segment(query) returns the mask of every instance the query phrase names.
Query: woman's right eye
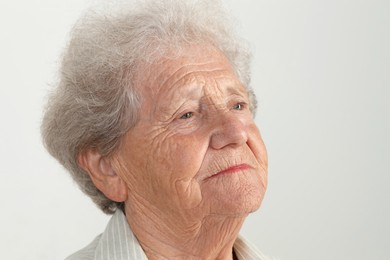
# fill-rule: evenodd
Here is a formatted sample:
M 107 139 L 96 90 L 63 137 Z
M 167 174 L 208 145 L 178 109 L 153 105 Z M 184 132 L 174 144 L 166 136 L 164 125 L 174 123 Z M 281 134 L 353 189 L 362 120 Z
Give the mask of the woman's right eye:
M 188 112 L 184 114 L 179 118 L 182 119 L 188 119 L 192 117 L 193 116 L 193 112 Z

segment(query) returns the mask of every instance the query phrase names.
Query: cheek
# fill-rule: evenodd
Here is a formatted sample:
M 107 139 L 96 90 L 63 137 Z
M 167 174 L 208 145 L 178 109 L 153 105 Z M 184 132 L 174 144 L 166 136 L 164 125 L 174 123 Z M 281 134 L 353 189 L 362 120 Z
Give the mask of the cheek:
M 259 165 L 259 175 L 260 181 L 262 188 L 263 192 L 263 196 L 267 188 L 268 180 L 268 156 L 267 152 L 266 147 L 263 141 L 259 130 L 256 125 L 253 124 L 253 126 L 251 126 L 250 137 L 248 143 L 249 147 L 254 155 Z
M 249 138 L 248 139 L 248 145 L 255 157 L 257 161 L 260 165 L 260 167 L 267 171 L 268 165 L 268 156 L 265 144 L 264 143 L 259 130 L 257 126 L 254 123 L 249 126 L 248 127 Z
M 146 187 L 150 181 L 150 177 L 146 173 L 147 158 L 148 158 L 150 152 L 147 148 L 149 147 L 140 139 L 134 138 L 135 139 L 127 138 L 124 147 L 118 154 L 120 156 L 118 160 L 118 169 L 121 173 L 121 176 L 124 180 L 131 191 L 135 191 L 142 190 L 142 187 Z
M 161 135 L 153 142 L 150 155 L 148 159 L 147 171 L 151 176 L 151 181 L 153 190 L 158 192 L 163 197 L 168 197 L 171 199 L 165 201 L 169 203 L 173 203 L 178 204 L 182 207 L 187 208 L 195 208 L 201 201 L 201 193 L 199 184 L 195 178 L 202 164 L 208 145 L 207 138 L 195 133 L 189 135 L 167 134 Z
M 201 165 L 209 143 L 203 138 L 195 133 L 188 135 L 180 135 L 178 134 L 166 135 L 153 143 L 152 147 L 152 151 L 150 159 L 154 169 L 148 169 L 152 172 L 158 172 L 165 173 L 166 178 L 173 180 L 193 178 L 198 171 Z

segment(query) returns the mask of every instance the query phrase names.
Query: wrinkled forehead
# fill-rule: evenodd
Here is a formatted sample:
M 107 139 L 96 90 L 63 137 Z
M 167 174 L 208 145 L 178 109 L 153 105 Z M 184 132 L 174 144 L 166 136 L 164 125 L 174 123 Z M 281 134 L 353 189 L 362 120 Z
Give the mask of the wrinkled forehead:
M 138 91 L 141 95 L 157 95 L 163 91 L 179 91 L 179 88 L 194 85 L 205 85 L 213 81 L 223 81 L 231 87 L 242 87 L 237 78 L 231 65 L 225 55 L 220 51 L 213 47 L 207 46 L 192 46 L 181 51 L 180 57 L 174 53 L 167 55 L 151 64 L 147 63 L 139 64 L 135 79 L 135 84 Z

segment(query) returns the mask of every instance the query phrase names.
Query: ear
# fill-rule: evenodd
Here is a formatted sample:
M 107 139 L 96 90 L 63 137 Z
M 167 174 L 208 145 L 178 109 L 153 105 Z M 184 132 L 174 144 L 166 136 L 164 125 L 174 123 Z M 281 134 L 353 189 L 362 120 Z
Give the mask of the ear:
M 110 161 L 108 157 L 103 157 L 97 150 L 93 149 L 88 149 L 80 152 L 77 159 L 80 166 L 83 169 L 88 173 L 94 184 L 105 196 L 114 201 L 118 202 L 122 202 L 127 200 L 127 186 L 125 182 L 117 175 L 112 166 Z

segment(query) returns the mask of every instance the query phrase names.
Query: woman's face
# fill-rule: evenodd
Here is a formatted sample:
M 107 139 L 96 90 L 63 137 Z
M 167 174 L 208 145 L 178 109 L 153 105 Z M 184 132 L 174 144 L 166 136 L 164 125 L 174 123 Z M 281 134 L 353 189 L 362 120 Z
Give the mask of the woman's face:
M 117 154 L 116 170 L 128 187 L 129 198 L 127 202 L 133 206 L 138 203 L 158 214 L 186 219 L 203 218 L 209 215 L 244 216 L 258 208 L 263 198 L 267 184 L 267 156 L 264 144 L 250 112 L 248 95 L 246 89 L 238 80 L 225 56 L 214 48 L 192 47 L 185 51 L 186 55 L 172 60 L 166 59 L 142 69 L 136 78 L 137 88 L 141 99 L 139 122 L 125 136 Z

